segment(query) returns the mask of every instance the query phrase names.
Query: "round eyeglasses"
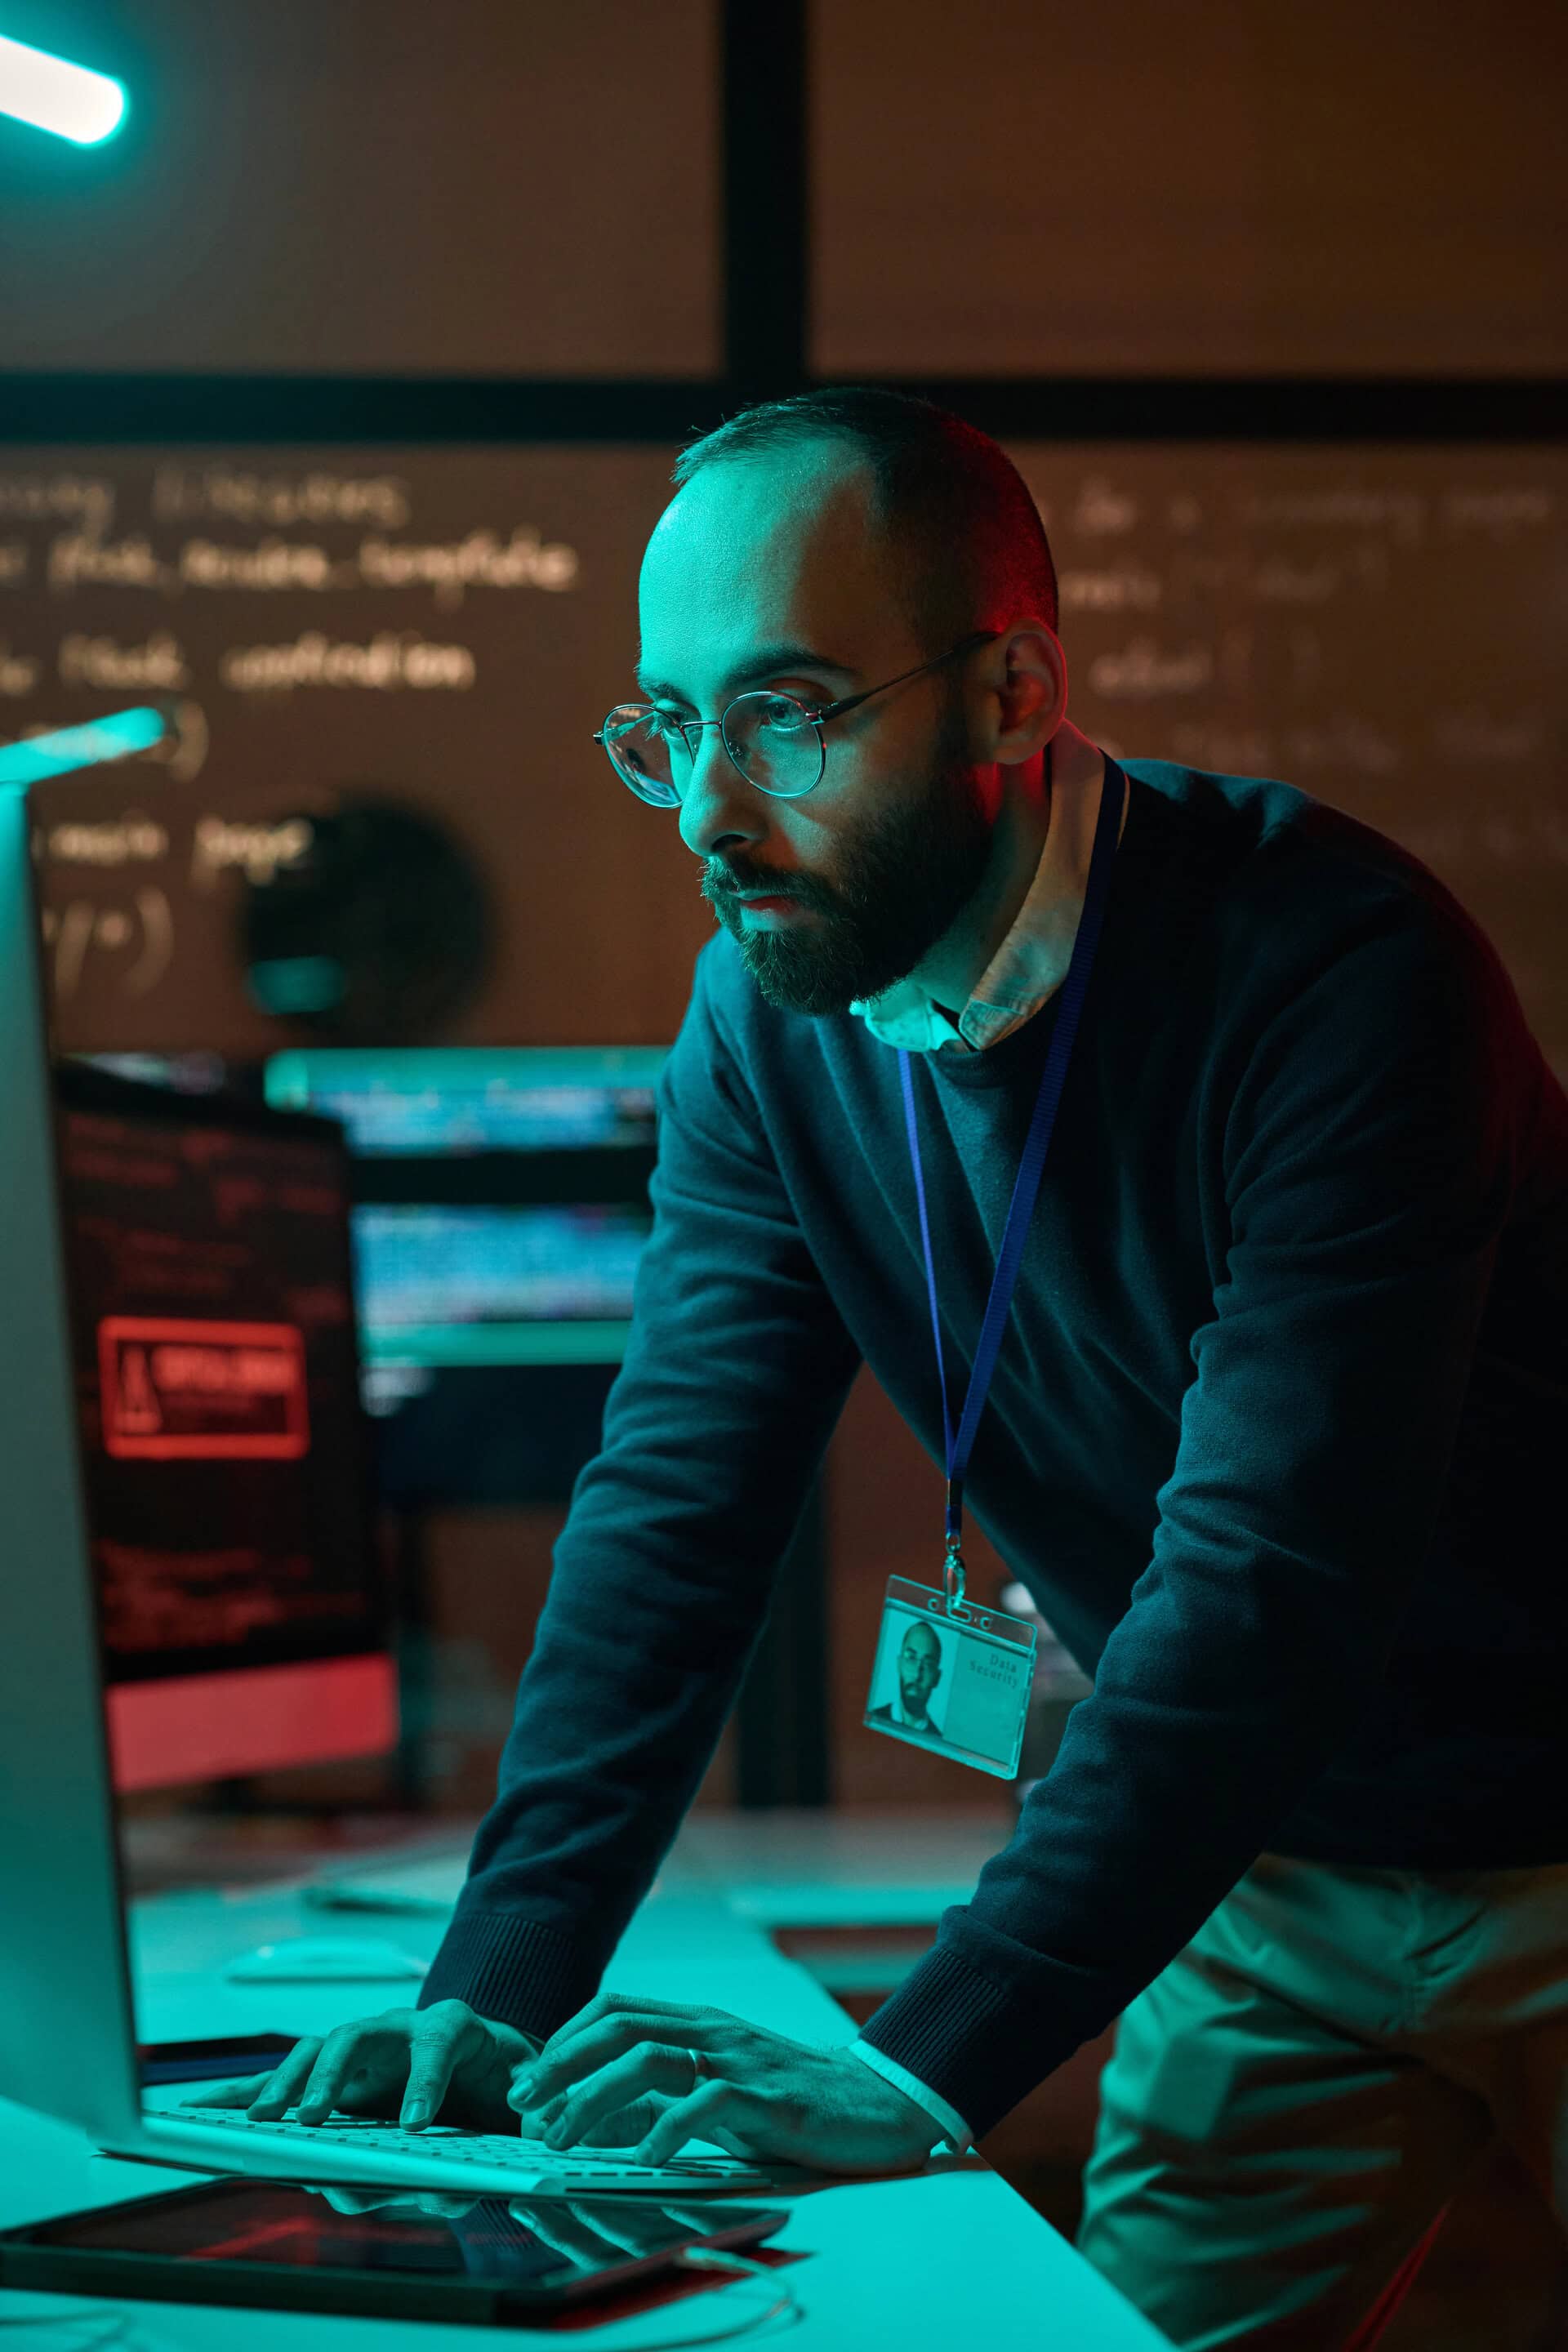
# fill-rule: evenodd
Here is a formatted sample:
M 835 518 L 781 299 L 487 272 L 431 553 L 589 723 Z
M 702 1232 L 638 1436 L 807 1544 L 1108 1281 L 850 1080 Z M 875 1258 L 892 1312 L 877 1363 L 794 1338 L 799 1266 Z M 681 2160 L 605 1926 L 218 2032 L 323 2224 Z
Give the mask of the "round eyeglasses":
M 930 671 L 1001 634 L 991 630 L 974 633 L 936 657 L 861 693 L 817 707 L 795 696 L 770 690 L 749 691 L 732 698 L 718 719 L 687 719 L 652 705 L 626 702 L 614 708 L 592 740 L 603 745 L 617 775 L 643 800 L 659 807 L 680 804 L 702 730 L 716 726 L 730 762 L 745 781 L 773 796 L 795 798 L 810 792 L 821 779 L 826 762 L 823 727 L 888 688 Z

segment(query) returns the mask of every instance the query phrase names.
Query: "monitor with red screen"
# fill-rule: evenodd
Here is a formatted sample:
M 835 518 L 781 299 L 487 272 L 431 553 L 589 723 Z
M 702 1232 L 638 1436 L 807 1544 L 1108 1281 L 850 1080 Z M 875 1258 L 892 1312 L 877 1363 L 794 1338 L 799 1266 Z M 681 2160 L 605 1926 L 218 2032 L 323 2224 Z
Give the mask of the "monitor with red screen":
M 387 1750 L 396 1739 L 395 1685 L 382 1626 L 359 1381 L 344 1145 L 335 1122 L 214 1097 L 193 1097 L 70 1066 L 58 1072 L 60 1166 L 73 1357 L 116 1785 L 124 1790 L 191 1783 Z

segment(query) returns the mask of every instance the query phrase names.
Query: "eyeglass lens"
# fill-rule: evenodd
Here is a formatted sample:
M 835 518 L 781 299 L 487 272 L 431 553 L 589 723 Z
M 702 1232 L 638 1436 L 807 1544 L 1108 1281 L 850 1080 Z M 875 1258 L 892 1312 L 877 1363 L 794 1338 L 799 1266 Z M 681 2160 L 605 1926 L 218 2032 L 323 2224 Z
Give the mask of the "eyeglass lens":
M 801 793 L 815 785 L 821 772 L 820 738 L 808 714 L 790 698 L 757 692 L 738 698 L 724 713 L 722 730 L 725 747 L 737 770 L 758 789 L 781 796 Z M 692 764 L 692 751 L 673 714 L 626 704 L 611 712 L 604 728 L 605 745 L 619 775 L 644 799 L 659 805 L 676 805 L 683 794 Z

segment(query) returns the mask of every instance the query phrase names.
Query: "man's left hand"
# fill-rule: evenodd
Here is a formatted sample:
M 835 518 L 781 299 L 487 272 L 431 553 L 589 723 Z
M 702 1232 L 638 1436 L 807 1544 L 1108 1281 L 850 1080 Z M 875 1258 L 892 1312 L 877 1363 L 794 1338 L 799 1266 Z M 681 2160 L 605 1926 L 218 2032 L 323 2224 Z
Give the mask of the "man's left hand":
M 847 2175 L 908 2170 L 921 2165 L 942 2133 L 930 2115 L 847 2049 L 803 2043 L 718 2011 L 607 1993 L 599 1995 L 548 2040 L 540 2056 L 515 2070 L 508 2102 L 555 2148 L 569 2147 L 594 2133 L 594 2145 L 604 2146 L 607 2127 L 624 2114 L 636 2161 L 656 2165 L 670 2159 L 692 2137 L 703 2139 L 739 2158 L 792 2163 Z M 663 2110 L 648 2121 L 653 2098 Z

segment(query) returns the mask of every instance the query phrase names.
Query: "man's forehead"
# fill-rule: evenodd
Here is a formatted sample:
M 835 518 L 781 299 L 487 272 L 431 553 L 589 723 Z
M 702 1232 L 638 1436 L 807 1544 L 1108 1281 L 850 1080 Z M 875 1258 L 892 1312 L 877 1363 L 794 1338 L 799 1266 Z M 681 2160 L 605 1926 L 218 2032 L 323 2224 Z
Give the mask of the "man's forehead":
M 764 648 L 812 647 L 851 677 L 859 674 L 858 653 L 882 606 L 880 553 L 868 527 L 863 479 L 845 473 L 817 475 L 747 462 L 718 465 L 693 477 L 662 515 L 645 552 L 639 585 L 640 674 L 665 678 L 691 672 L 691 683 L 718 685 Z
M 822 443 L 759 450 L 700 467 L 668 504 L 656 529 L 675 536 L 692 531 L 779 531 L 798 537 L 865 529 L 873 503 L 873 475 L 864 459 L 851 448 Z

